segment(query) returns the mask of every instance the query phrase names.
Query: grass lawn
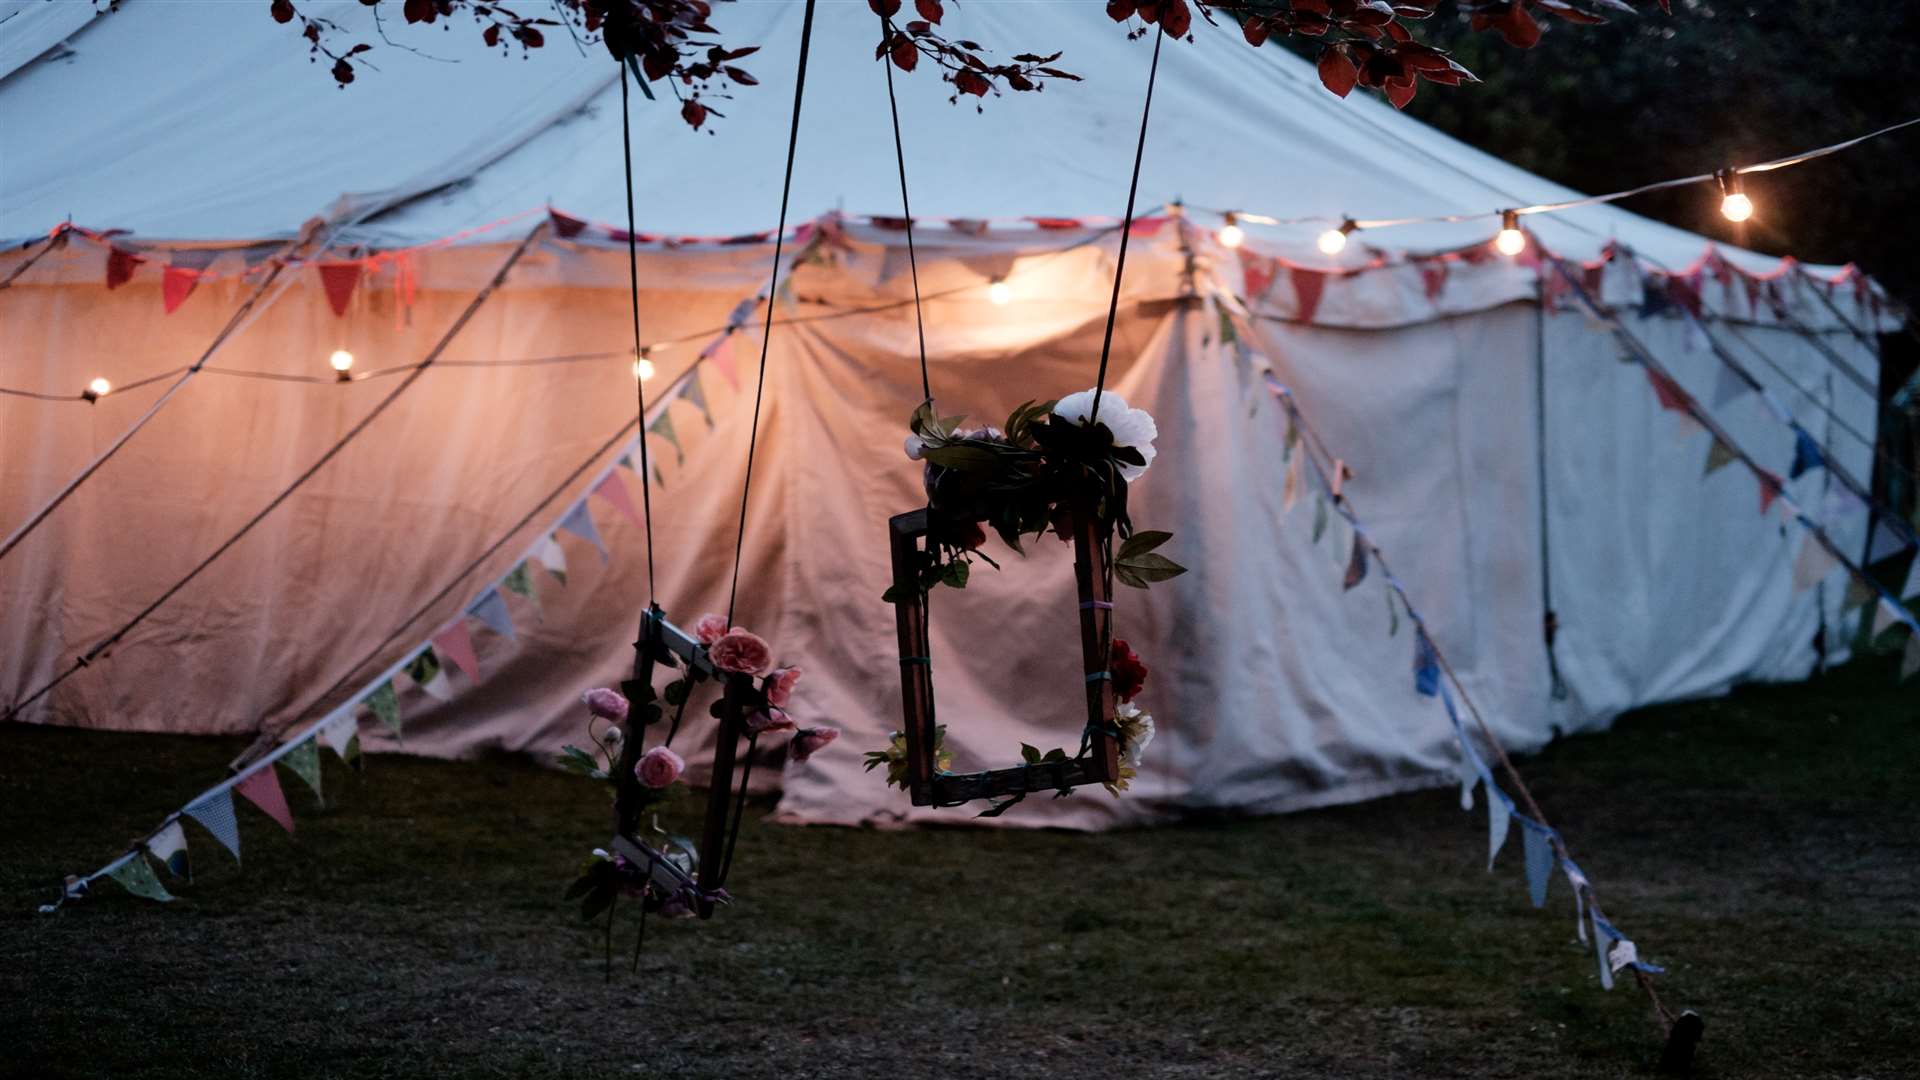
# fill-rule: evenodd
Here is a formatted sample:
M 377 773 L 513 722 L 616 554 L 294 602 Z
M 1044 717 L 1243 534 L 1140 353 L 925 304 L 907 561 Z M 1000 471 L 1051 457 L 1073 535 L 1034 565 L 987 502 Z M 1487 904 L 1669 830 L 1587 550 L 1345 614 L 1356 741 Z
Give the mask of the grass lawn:
M 28 1077 L 478 1076 L 903 1077 L 942 1076 L 1614 1077 L 1650 1073 L 1658 1045 L 1644 997 L 1630 983 L 1601 991 L 1592 954 L 1575 941 L 1572 902 L 1557 875 L 1544 913 L 1528 905 L 1515 837 L 1495 875 L 1484 872 L 1485 817 L 1461 813 L 1452 789 L 1291 816 L 1102 835 L 946 830 L 897 833 L 746 825 L 732 883 L 742 900 L 710 923 L 651 921 L 639 975 L 628 974 L 635 909 L 620 908 L 612 983 L 602 982 L 602 935 L 560 897 L 582 852 L 606 841 L 606 800 L 598 786 L 515 758 L 450 763 L 380 756 L 359 776 L 327 757 L 328 810 L 286 776 L 300 831 L 291 841 L 252 807 L 241 806 L 245 869 L 190 825 L 198 881 L 167 907 L 133 899 L 104 881 L 92 901 L 43 918 L 32 911 L 63 872 L 90 870 L 220 773 L 241 742 L 17 727 L 0 730 L 0 1074 Z M 1920 1076 L 1920 709 L 1885 664 L 1862 664 L 1801 686 L 1748 688 L 1727 699 L 1645 710 L 1604 735 L 1566 739 L 1521 766 L 1618 921 L 1669 974 L 1660 984 L 1670 1004 L 1705 1014 L 1699 1076 L 1892 1078 Z

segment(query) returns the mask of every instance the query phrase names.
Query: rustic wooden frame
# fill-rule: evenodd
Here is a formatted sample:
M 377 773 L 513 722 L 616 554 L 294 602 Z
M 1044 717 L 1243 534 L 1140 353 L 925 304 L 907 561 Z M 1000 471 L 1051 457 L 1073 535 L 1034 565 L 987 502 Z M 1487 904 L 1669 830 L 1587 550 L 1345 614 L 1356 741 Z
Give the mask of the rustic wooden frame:
M 1078 590 L 1087 716 L 1087 751 L 1064 761 L 1042 762 L 967 774 L 943 772 L 937 768 L 935 702 L 931 676 L 928 596 L 920 588 L 918 570 L 926 555 L 928 534 L 939 521 L 930 509 L 921 509 L 892 517 L 888 525 L 902 686 L 903 728 L 907 752 L 909 794 L 915 806 L 951 806 L 975 800 L 1112 782 L 1120 776 L 1120 748 L 1114 718 L 1115 701 L 1108 657 L 1112 612 L 1105 528 L 1091 512 L 1074 512 L 1072 532 Z
M 655 665 L 679 666 L 719 680 L 723 684 L 707 807 L 703 823 L 697 870 L 690 881 L 698 888 L 696 911 L 700 918 L 711 918 L 715 905 L 714 896 L 721 887 L 728 838 L 732 830 L 734 772 L 739 740 L 746 732 L 744 703 L 753 688 L 751 676 L 716 670 L 701 642 L 666 619 L 663 611 L 654 605 L 642 613 L 633 679 L 626 687 L 630 702 L 649 697 L 641 688 L 651 688 Z M 634 774 L 646 729 L 638 707 L 619 723 L 624 737 L 613 777 L 617 792 L 614 809 L 615 847 L 619 850 L 623 839 L 631 846 L 651 850 L 637 839 L 648 792 Z M 658 881 L 663 867 L 678 870 L 650 855 L 651 872 Z M 662 709 L 673 709 L 662 701 Z

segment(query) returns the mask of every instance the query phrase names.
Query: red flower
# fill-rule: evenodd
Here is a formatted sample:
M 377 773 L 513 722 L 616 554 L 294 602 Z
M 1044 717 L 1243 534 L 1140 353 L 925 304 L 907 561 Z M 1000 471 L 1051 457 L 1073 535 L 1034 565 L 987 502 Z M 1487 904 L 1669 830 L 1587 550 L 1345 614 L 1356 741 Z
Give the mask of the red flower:
M 1124 640 L 1115 638 L 1111 644 L 1109 666 L 1115 693 L 1121 702 L 1130 702 L 1142 689 L 1148 673 L 1148 668 L 1140 658 L 1132 651 Z

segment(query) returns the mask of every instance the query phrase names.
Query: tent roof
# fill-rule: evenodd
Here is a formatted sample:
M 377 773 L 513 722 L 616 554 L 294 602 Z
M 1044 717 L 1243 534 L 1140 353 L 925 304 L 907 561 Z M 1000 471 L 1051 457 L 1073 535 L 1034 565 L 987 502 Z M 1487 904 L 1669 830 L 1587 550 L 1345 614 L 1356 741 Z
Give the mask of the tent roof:
M 316 214 L 367 220 L 356 239 L 389 246 L 442 237 L 546 203 L 591 220 L 624 221 L 619 92 L 605 54 L 558 39 L 522 58 L 489 55 L 470 28 L 394 27 L 392 36 L 423 53 L 377 45 L 371 69 L 344 90 L 307 63 L 300 35 L 249 8 L 133 0 L 73 31 L 42 16 L 24 51 L 72 32 L 66 46 L 6 74 L 18 58 L 0 54 L 0 126 L 33 153 L 12 155 L 0 184 L 0 238 L 29 238 L 65 219 L 150 240 L 229 241 L 289 236 Z M 1362 94 L 1344 101 L 1320 90 L 1311 65 L 1279 49 L 1249 49 L 1231 28 L 1196 23 L 1193 42 L 1166 45 L 1140 190 L 1143 206 L 1181 198 L 1193 207 L 1246 210 L 1285 218 L 1425 216 L 1568 198 L 1575 193 L 1474 150 Z M 1091 4 L 968 4 L 963 32 L 999 51 L 1064 49 L 1061 65 L 1086 81 L 957 107 L 929 70 L 898 79 L 914 206 L 921 214 L 978 218 L 1118 214 L 1123 207 L 1151 40 L 1132 41 Z M 641 229 L 722 236 L 765 229 L 775 218 L 800 17 L 798 4 L 740 3 L 715 15 L 729 42 L 764 46 L 747 64 L 762 85 L 739 90 L 707 132 L 688 129 L 670 102 L 635 100 L 635 180 Z M 899 198 L 872 16 L 862 0 L 821 4 L 794 183 L 793 221 L 838 207 L 852 213 L 898 214 Z M 1588 259 L 1614 238 L 1661 264 L 1679 268 L 1700 256 L 1704 238 L 1605 205 L 1528 220 L 1554 250 Z M 1438 249 L 1483 240 L 1494 221 L 1381 229 L 1365 239 L 1392 249 Z M 378 40 L 370 8 L 345 0 L 306 6 L 345 28 L 341 40 Z M 1259 230 L 1274 247 L 1308 252 L 1321 223 Z M 1750 270 L 1770 269 L 1774 258 L 1727 251 Z

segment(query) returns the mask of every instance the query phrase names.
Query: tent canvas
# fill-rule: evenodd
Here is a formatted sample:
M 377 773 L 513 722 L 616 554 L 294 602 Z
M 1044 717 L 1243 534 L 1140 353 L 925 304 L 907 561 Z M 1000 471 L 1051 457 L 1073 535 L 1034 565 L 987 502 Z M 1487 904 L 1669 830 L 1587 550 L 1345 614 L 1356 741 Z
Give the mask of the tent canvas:
M 398 657 L 358 660 L 390 636 L 399 650 L 460 613 L 468 588 L 410 627 L 396 625 L 634 415 L 626 342 L 625 251 L 601 227 L 623 209 L 612 66 L 554 46 L 510 64 L 448 40 L 458 65 L 385 55 L 379 75 L 337 92 L 301 64 L 298 38 L 267 20 L 231 21 L 211 6 L 130 1 L 0 79 L 0 123 L 39 152 L 7 164 L 0 236 L 26 240 L 71 216 L 151 260 L 126 286 L 101 288 L 102 246 L 76 238 L 0 293 L 11 340 L 5 382 L 66 390 L 103 371 L 121 385 L 192 362 L 241 300 L 244 245 L 290 237 L 315 216 L 341 223 L 340 244 L 433 245 L 409 252 L 410 304 L 396 259 L 361 280 L 342 319 L 312 269 L 301 269 L 136 440 L 0 566 L 0 686 L 15 701 L 149 600 L 286 484 L 385 392 L 380 380 L 321 386 L 234 374 L 311 375 L 341 346 L 372 368 L 417 363 L 550 204 L 594 225 L 570 240 L 544 234 L 419 385 L 203 578 L 28 718 L 148 730 L 234 732 L 316 715 Z M 1841 588 L 1794 589 L 1798 533 L 1759 513 L 1752 478 L 1735 469 L 1700 476 L 1706 445 L 1663 410 L 1617 342 L 1566 302 L 1545 312 L 1536 268 L 1504 260 L 1456 260 L 1438 294 L 1402 256 L 1484 241 L 1493 225 L 1470 222 L 1362 234 L 1392 265 L 1322 281 L 1307 320 L 1298 273 L 1248 296 L 1247 255 L 1329 270 L 1367 265 L 1365 244 L 1332 261 L 1311 251 L 1315 224 L 1259 231 L 1241 253 L 1176 223 L 1133 240 L 1114 388 L 1160 419 L 1162 456 L 1135 493 L 1140 517 L 1174 527 L 1188 578 L 1124 602 L 1116 626 L 1155 666 L 1144 700 L 1162 726 L 1134 794 L 1037 801 L 1000 822 L 1098 827 L 1200 807 L 1279 811 L 1431 784 L 1452 768 L 1451 730 L 1406 676 L 1411 638 L 1392 634 L 1377 580 L 1343 591 L 1338 551 L 1311 539 L 1311 504 L 1284 508 L 1283 425 L 1258 370 L 1268 364 L 1355 472 L 1350 490 L 1504 741 L 1524 749 L 1644 703 L 1809 672 L 1817 627 L 1841 654 Z M 796 712 L 847 729 L 839 745 L 782 777 L 782 812 L 793 821 L 884 821 L 918 816 L 858 764 L 897 721 L 883 522 L 924 498 L 898 443 L 919 393 L 902 233 L 853 217 L 831 260 L 796 271 L 771 342 L 739 618 L 807 669 Z M 968 111 L 910 78 L 902 97 L 916 209 L 991 223 L 983 235 L 928 220 L 919 233 L 935 393 L 949 409 L 987 417 L 1091 383 L 1119 208 L 1145 53 L 1088 9 L 983 5 L 967 12 L 987 42 L 1057 42 L 1088 81 Z M 1168 46 L 1142 188 L 1150 199 L 1303 218 L 1475 211 L 1568 194 L 1370 102 L 1325 96 L 1306 65 L 1197 25 L 1194 45 Z M 484 678 L 443 704 L 405 688 L 409 750 L 456 755 L 489 746 L 548 751 L 577 733 L 577 690 L 618 679 L 647 593 L 635 528 L 604 504 L 594 507 L 611 559 L 563 533 L 570 578 L 513 601 L 514 641 L 475 630 Z M 936 683 L 962 768 L 1071 739 L 1077 702 L 1032 691 L 1069 684 L 1077 656 L 1051 648 L 1074 620 L 1064 553 L 1045 550 L 936 599 Z M 782 143 L 796 16 L 786 5 L 742 5 L 735 18 L 764 85 L 706 135 L 662 107 L 637 110 L 640 228 L 677 237 L 737 237 L 769 226 Z M 750 396 L 708 362 L 696 374 L 713 427 L 684 399 L 668 406 L 686 462 L 657 440 L 660 600 L 680 619 L 724 606 Z M 898 203 L 864 4 L 825 4 L 796 177 L 797 207 L 885 215 Z M 1761 376 L 1856 476 L 1868 472 L 1868 450 L 1827 435 L 1828 413 L 1872 433 L 1874 402 L 1834 374 L 1835 357 L 1872 380 L 1876 358 L 1796 272 L 1781 299 L 1802 333 L 1732 287 L 1701 290 L 1708 313 L 1736 321 L 1779 367 Z M 666 387 L 766 277 L 771 245 L 687 242 L 642 250 L 642 322 Z M 22 521 L 146 406 L 131 392 L 90 406 L 0 398 L 0 522 Z M 1687 269 L 1707 242 L 1607 206 L 1530 220 L 1547 248 L 1590 262 L 1620 244 L 1653 268 Z M 1719 362 L 1682 317 L 1634 314 L 1642 284 L 1625 257 L 1603 271 L 1602 290 L 1697 399 L 1711 401 Z M 1784 472 L 1794 439 L 1750 394 L 1713 410 L 1746 447 Z M 187 303 L 165 313 L 158 265 L 209 245 L 221 251 Z M 1555 653 L 1568 696 L 1556 700 L 1540 632 L 1546 585 L 1563 630 Z M 240 85 L 249 111 L 235 123 L 195 117 L 192 103 Z M 1252 305 L 1236 344 L 1192 292 Z M 1825 523 L 1852 550 L 1864 545 L 1865 511 L 1844 507 Z M 432 90 L 465 103 L 445 117 L 393 108 Z M 734 365 L 750 380 L 760 347 L 757 328 L 735 338 Z M 1801 505 L 1823 507 L 1819 470 L 1789 485 Z M 1776 259 L 1720 248 L 1743 271 L 1775 273 Z M 1080 214 L 1085 228 L 1036 228 L 1031 215 Z M 518 553 L 554 523 L 547 514 L 501 550 Z M 983 286 L 1001 276 L 1016 295 L 994 306 Z

